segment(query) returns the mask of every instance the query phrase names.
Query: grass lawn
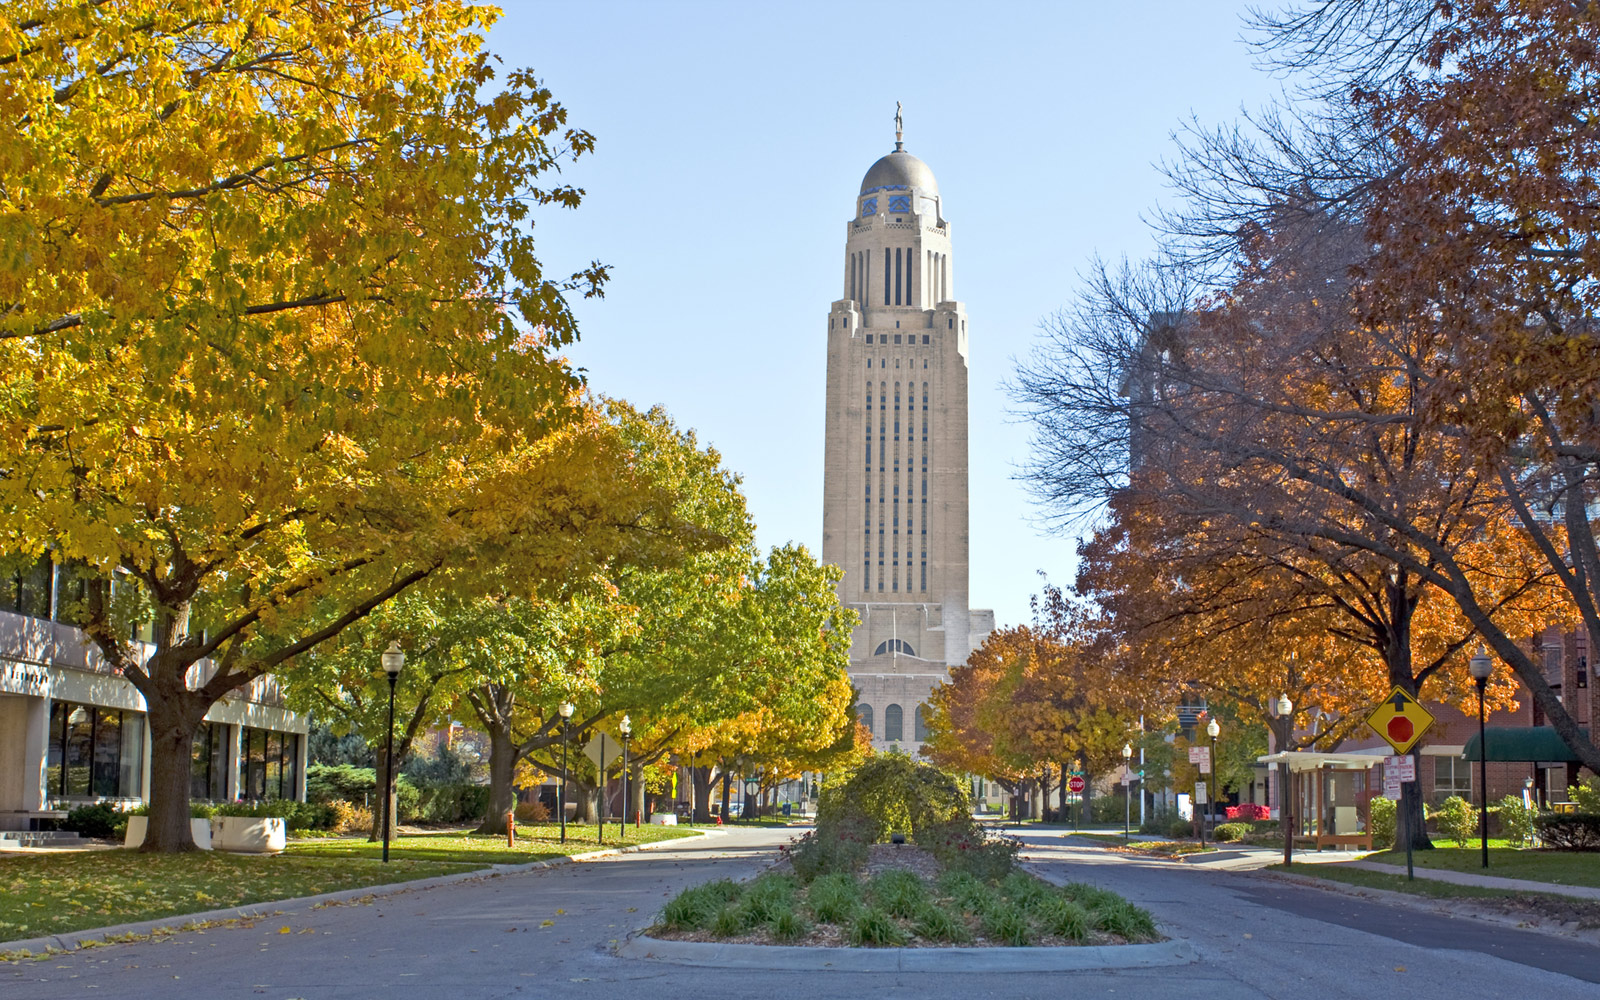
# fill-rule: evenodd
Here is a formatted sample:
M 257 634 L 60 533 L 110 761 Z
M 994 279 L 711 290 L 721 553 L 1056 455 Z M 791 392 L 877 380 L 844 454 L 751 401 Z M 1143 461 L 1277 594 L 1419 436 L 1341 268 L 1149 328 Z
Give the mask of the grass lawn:
M 1344 868 L 1336 864 L 1295 862 L 1287 866 L 1280 864 L 1272 865 L 1266 870 L 1290 873 L 1369 888 L 1390 890 L 1434 898 L 1501 898 L 1524 895 L 1513 890 L 1466 886 L 1423 878 L 1407 881 L 1403 869 L 1396 874 L 1359 869 Z
M 1445 870 L 1575 886 L 1600 887 L 1600 855 L 1592 853 L 1515 849 L 1503 846 L 1496 848 L 1491 840 L 1489 869 L 1481 867 L 1481 854 L 1478 845 L 1465 849 L 1454 847 L 1437 847 L 1432 851 L 1413 851 L 1414 867 Z M 1393 850 L 1367 855 L 1365 860 L 1404 867 L 1406 852 Z
M 116 850 L 0 856 L 0 942 L 230 907 L 390 883 L 470 870 L 480 866 L 411 860 L 393 861 L 388 865 L 287 855 L 259 856 L 206 852 L 178 855 L 158 855 Z
M 560 843 L 560 830 L 557 824 L 517 825 L 515 847 L 508 847 L 504 835 L 481 835 L 458 831 L 407 833 L 391 841 L 390 858 L 418 861 L 482 864 L 515 864 L 532 862 L 600 849 L 641 844 L 694 836 L 695 831 L 687 827 L 661 826 L 630 827 L 623 838 L 616 822 L 605 825 L 603 842 L 598 844 L 596 826 L 568 823 L 566 844 Z M 284 856 L 311 858 L 347 858 L 378 859 L 382 854 L 381 843 L 367 841 L 363 836 L 291 841 Z

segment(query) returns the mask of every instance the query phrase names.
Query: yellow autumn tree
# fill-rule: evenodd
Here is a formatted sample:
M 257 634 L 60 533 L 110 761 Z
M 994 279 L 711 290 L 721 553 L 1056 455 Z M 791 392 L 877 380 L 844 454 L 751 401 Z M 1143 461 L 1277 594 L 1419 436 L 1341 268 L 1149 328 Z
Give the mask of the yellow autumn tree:
M 50 558 L 71 568 L 79 615 L 105 663 L 145 696 L 152 746 L 150 850 L 189 849 L 187 761 L 194 728 L 211 704 L 269 670 L 281 670 L 385 601 L 424 581 L 462 593 L 511 591 L 546 572 L 577 576 L 623 559 L 651 560 L 695 532 L 673 514 L 672 496 L 635 470 L 627 441 L 579 394 L 580 380 L 556 353 L 576 332 L 563 295 L 596 293 L 606 274 L 596 265 L 553 279 L 533 251 L 530 206 L 578 204 L 581 191 L 547 182 L 556 164 L 593 146 L 529 72 L 511 72 L 500 84 L 482 42 L 494 10 L 452 0 L 423 4 L 124 0 L 118 3 L 0 2 L 0 111 L 9 126 L 0 171 L 0 557 Z M 154 620 L 152 644 L 130 643 L 130 622 Z

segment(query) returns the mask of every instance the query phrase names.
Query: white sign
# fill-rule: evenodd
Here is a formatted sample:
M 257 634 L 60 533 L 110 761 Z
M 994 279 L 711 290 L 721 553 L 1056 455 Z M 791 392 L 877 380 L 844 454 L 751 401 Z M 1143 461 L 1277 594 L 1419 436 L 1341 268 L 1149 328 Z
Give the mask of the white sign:
M 1411 754 L 1401 756 L 1389 756 L 1385 758 L 1385 778 L 1387 782 L 1393 775 L 1394 780 L 1402 782 L 1416 781 L 1415 757 Z
M 1211 774 L 1211 768 L 1209 759 L 1202 759 L 1198 765 L 1199 774 Z
M 1120 783 L 1125 786 L 1131 785 L 1132 780 L 1132 770 L 1125 764 L 1121 770 Z
M 1383 797 L 1387 799 L 1398 801 L 1402 795 L 1402 783 L 1396 779 L 1392 780 L 1386 777 L 1383 789 Z
M 1193 746 L 1188 748 L 1188 759 L 1190 763 L 1202 765 L 1202 767 L 1209 765 L 1210 759 L 1210 748 L 1202 746 Z
M 1197 805 L 1208 805 L 1207 786 L 1205 782 L 1196 782 L 1194 787 L 1195 791 L 1193 802 Z
M 598 770 L 603 766 L 602 760 L 607 763 L 613 763 L 619 760 L 621 755 L 621 747 L 619 743 L 605 734 L 601 733 L 596 735 L 584 748 L 585 755 L 595 764 Z

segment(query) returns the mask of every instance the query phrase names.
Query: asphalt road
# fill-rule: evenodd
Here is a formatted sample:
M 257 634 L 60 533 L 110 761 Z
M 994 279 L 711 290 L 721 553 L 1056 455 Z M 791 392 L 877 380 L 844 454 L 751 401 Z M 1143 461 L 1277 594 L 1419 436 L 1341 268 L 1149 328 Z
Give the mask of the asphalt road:
M 770 861 L 784 831 L 738 831 L 666 849 L 398 894 L 371 902 L 267 916 L 251 927 L 182 933 L 160 941 L 93 948 L 53 959 L 0 966 L 0 996 L 8 1000 L 54 1000 L 117 993 L 134 997 L 419 1000 L 423 998 L 551 998 L 597 1000 L 634 996 L 715 1000 L 795 993 L 810 998 L 1122 997 L 1239 1000 L 1266 997 L 1288 1000 L 1447 1000 L 1508 991 L 1542 1000 L 1595 1000 L 1600 949 L 1465 920 L 1394 908 L 1250 875 L 1205 871 L 1069 847 L 1051 835 L 1029 836 L 1030 853 L 1046 876 L 1105 884 L 1153 910 L 1168 934 L 1191 939 L 1203 958 L 1194 965 L 1163 969 L 1041 974 L 928 974 L 760 973 L 700 969 L 615 958 L 610 944 L 649 922 L 665 900 L 684 886 L 710 878 L 747 876 Z

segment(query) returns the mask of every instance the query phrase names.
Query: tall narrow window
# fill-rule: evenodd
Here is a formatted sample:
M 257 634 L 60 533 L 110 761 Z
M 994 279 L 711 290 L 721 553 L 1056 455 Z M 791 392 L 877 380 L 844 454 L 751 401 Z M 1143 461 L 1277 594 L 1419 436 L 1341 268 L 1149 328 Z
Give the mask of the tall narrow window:
M 894 255 L 895 276 L 894 281 L 894 305 L 902 305 L 902 285 L 903 265 L 901 248 L 896 247 Z
M 882 739 L 889 741 L 896 741 L 903 740 L 903 709 L 897 704 L 892 704 L 884 710 L 884 733 Z
M 891 252 L 888 248 L 884 248 L 884 303 L 886 306 L 891 304 L 890 294 L 891 294 L 892 265 L 891 260 Z

